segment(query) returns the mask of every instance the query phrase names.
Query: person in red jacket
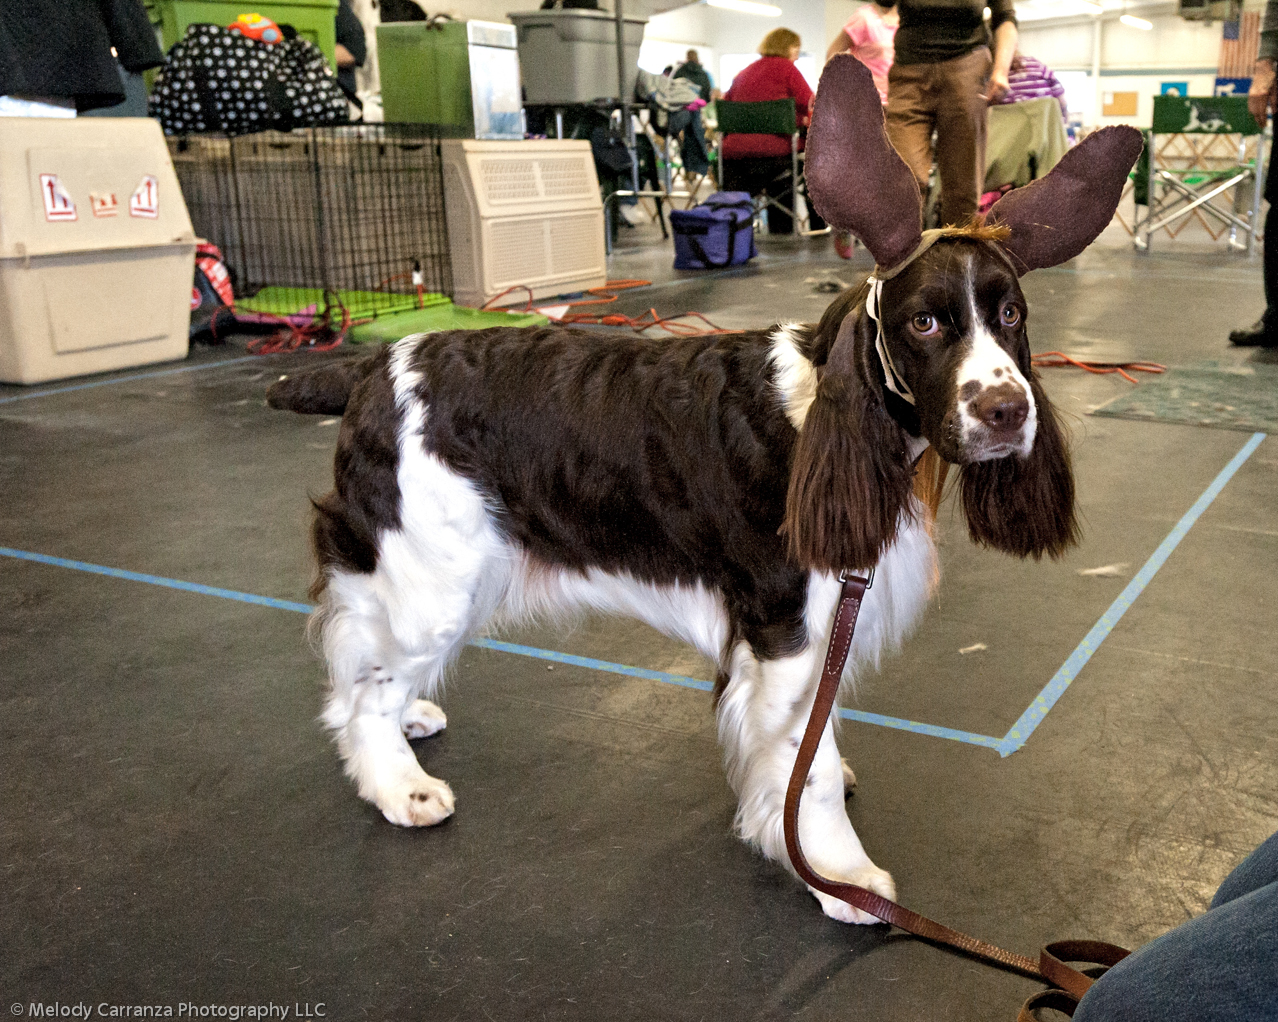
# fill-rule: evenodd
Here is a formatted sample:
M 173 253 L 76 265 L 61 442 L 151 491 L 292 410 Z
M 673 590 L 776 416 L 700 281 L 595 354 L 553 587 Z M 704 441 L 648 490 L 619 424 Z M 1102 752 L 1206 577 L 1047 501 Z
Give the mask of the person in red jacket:
M 814 93 L 794 63 L 801 49 L 801 37 L 787 28 L 777 28 L 767 34 L 759 47 L 761 58 L 738 73 L 724 99 L 735 102 L 755 102 L 790 98 L 794 100 L 800 131 L 806 129 Z M 791 165 L 791 143 L 788 137 L 776 135 L 732 134 L 722 140 L 724 181 L 719 184 L 723 189 L 747 191 L 753 195 L 766 194 L 789 208 L 794 209 L 793 183 L 790 179 Z M 790 233 L 792 229 L 791 217 L 775 207 L 768 207 L 769 234 Z M 809 203 L 810 230 L 820 230 L 826 226 Z

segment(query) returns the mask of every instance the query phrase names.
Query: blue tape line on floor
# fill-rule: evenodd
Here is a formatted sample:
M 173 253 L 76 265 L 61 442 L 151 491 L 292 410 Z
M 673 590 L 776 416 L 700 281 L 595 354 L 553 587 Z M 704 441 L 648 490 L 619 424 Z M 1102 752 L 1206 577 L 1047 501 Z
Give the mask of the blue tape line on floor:
M 859 710 L 840 709 L 841 718 L 991 748 L 1005 758 L 1022 747 L 1037 727 L 1202 514 L 1267 436 L 1257 432 L 1222 470 L 1193 505 L 1018 720 L 1002 739 Z M 0 555 L 56 566 L 308 614 L 315 608 L 309 605 L 40 554 L 0 546 Z M 714 690 L 711 682 L 558 652 L 488 639 L 472 641 L 473 646 L 706 691 Z
M 477 647 L 547 660 L 585 668 L 661 682 L 708 692 L 713 690 L 713 683 L 683 676 L 613 663 L 585 657 L 488 639 L 478 639 L 469 644 Z
M 251 361 L 260 361 L 260 355 L 243 357 L 176 368 L 88 382 L 71 386 L 1 397 L 0 404 L 10 403 L 128 382 L 221 367 Z
M 863 711 L 848 709 L 839 709 L 839 716 L 845 719 L 957 741 L 1000 750 L 1002 740 L 989 736 Z
M 1177 524 L 1035 699 L 1002 739 L 1000 755 L 1005 757 L 1023 747 L 1030 736 L 1151 580 L 1177 546 L 1230 480 L 1266 437 L 1265 433 L 1255 433 L 1218 475 Z
M 138 582 L 274 608 L 304 613 L 308 613 L 314 608 L 305 604 L 157 576 L 4 547 L 0 547 L 0 555 L 33 562 Z

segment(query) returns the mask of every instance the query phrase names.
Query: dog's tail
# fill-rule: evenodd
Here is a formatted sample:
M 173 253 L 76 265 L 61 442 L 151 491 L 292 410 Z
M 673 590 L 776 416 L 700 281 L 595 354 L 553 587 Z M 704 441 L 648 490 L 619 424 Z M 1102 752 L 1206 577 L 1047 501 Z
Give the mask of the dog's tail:
M 339 415 L 343 413 L 353 390 L 373 370 L 374 358 L 334 361 L 298 374 L 282 376 L 266 390 L 266 399 L 270 407 L 305 414 Z

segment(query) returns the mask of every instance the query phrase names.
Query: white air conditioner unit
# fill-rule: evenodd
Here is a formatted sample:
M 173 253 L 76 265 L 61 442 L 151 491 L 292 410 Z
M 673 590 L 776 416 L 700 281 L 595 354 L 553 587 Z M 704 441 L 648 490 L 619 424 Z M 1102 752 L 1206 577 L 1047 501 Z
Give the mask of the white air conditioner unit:
M 490 141 L 463 139 L 443 141 L 445 196 L 455 300 L 460 305 L 480 307 L 510 288 L 519 287 L 494 304 L 507 305 L 526 302 L 530 288 L 535 300 L 604 285 L 607 275 L 602 201 L 589 142 L 581 140 Z

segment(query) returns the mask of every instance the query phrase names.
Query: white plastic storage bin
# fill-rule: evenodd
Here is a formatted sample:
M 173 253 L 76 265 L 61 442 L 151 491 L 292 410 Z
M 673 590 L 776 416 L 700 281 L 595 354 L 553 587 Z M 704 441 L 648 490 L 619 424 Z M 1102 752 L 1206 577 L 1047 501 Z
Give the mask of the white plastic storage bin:
M 517 31 L 517 44 L 526 104 L 557 106 L 592 102 L 597 99 L 617 99 L 618 81 L 615 20 L 614 15 L 595 10 L 571 9 L 508 14 Z M 625 81 L 628 99 L 632 97 L 638 70 L 639 55 L 647 19 L 624 18 Z
M 149 118 L 106 118 L 70 119 L 0 118 L 0 382 L 26 384 L 186 357 L 196 242 L 159 123 Z
M 443 146 L 445 201 L 456 303 L 477 308 L 513 286 L 528 286 L 536 299 L 601 286 L 606 280 L 603 209 L 590 144 L 576 140 L 485 141 L 473 140 L 445 140 Z M 498 302 L 504 305 L 524 302 L 529 294 L 521 288 Z

